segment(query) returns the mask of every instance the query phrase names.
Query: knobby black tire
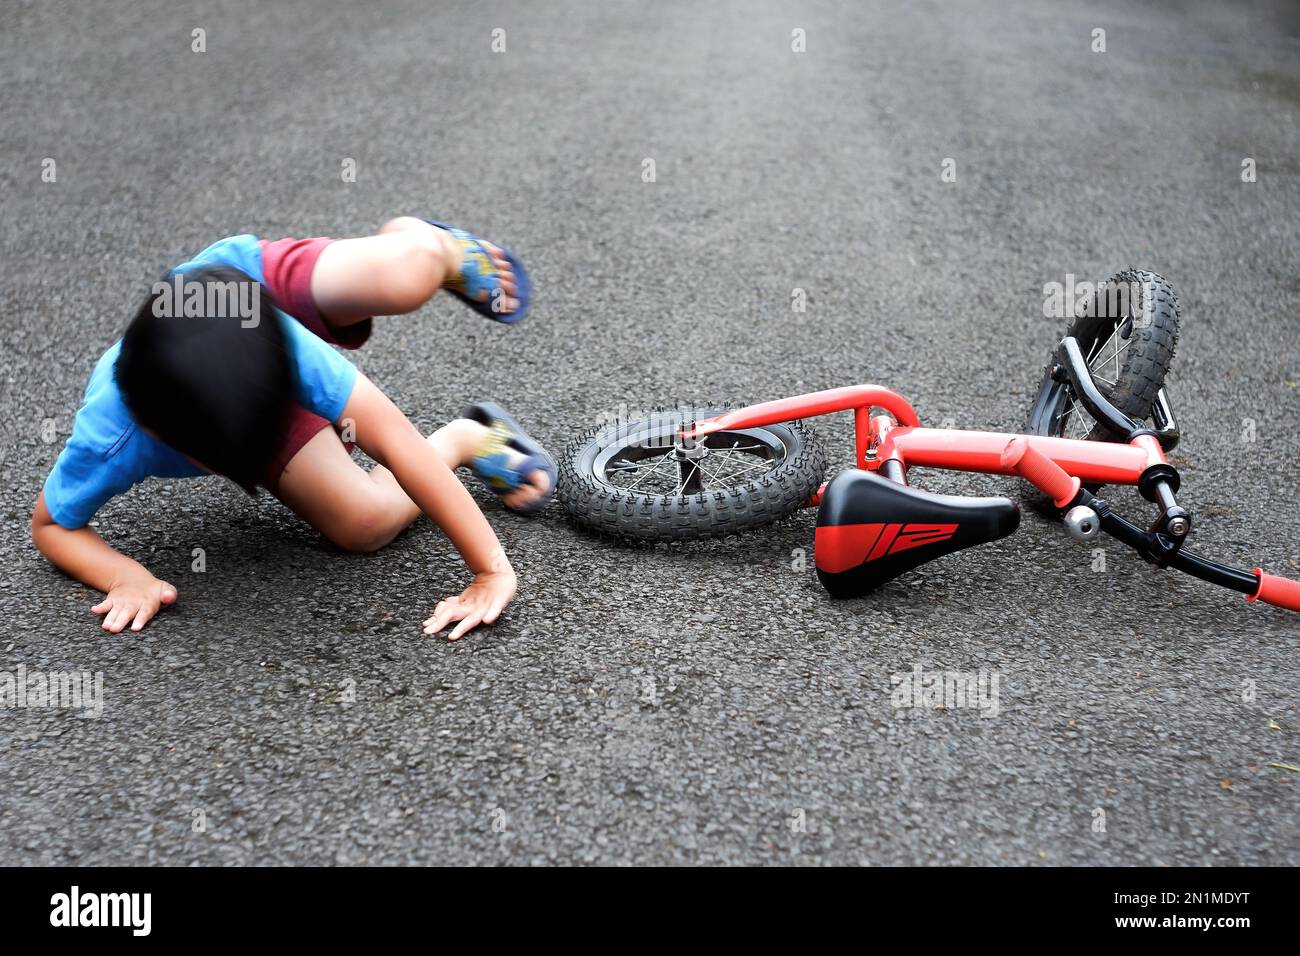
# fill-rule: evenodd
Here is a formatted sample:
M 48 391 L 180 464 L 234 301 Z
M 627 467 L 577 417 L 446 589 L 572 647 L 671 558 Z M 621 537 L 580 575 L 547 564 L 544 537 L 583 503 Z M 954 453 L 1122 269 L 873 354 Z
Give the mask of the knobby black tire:
M 576 524 L 622 543 L 652 544 L 716 538 L 760 528 L 799 510 L 820 487 L 827 465 L 816 443 L 813 429 L 801 421 L 765 426 L 761 430 L 782 443 L 785 456 L 768 471 L 724 490 L 711 490 L 689 495 L 650 494 L 619 488 L 599 479 L 591 466 L 596 457 L 616 441 L 622 433 L 649 422 L 671 435 L 682 418 L 677 409 L 660 409 L 635 422 L 593 428 L 573 439 L 564 449 L 558 463 L 558 500 Z M 723 406 L 695 411 L 700 418 L 726 410 Z
M 1107 336 L 1120 315 L 1112 314 L 1119 297 L 1109 293 L 1113 288 L 1133 288 L 1137 293 L 1137 306 L 1126 310 L 1135 318 L 1130 340 L 1124 351 L 1124 359 L 1114 385 L 1097 383 L 1110 402 L 1135 421 L 1142 421 L 1150 418 L 1157 395 L 1170 369 L 1176 350 L 1181 312 L 1176 294 L 1166 279 L 1150 271 L 1129 269 L 1114 276 L 1099 288 L 1079 312 L 1067 332 L 1078 340 L 1085 355 L 1099 336 Z M 1115 435 L 1104 425 L 1096 422 L 1086 437 L 1090 440 L 1122 440 L 1127 436 Z M 1057 355 L 1056 362 L 1064 361 L 1064 355 Z

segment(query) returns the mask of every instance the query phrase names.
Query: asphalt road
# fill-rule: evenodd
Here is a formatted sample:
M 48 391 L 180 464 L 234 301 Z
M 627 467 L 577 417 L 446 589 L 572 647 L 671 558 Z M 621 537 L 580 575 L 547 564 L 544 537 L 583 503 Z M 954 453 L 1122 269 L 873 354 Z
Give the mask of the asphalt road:
M 269 497 L 253 501 L 216 479 L 144 485 L 99 513 L 100 533 L 178 586 L 182 600 L 139 636 L 104 636 L 88 609 L 97 597 L 46 565 L 28 540 L 30 506 L 69 429 L 86 376 L 150 281 L 221 235 L 358 235 L 395 214 L 437 215 L 507 243 L 528 262 L 540 291 L 534 315 L 517 329 L 480 321 L 447 298 L 412 316 L 383 320 L 357 363 L 424 428 L 444 421 L 472 397 L 499 400 L 552 445 L 616 408 L 685 399 L 755 400 L 870 380 L 902 390 L 929 421 L 1015 429 L 1062 322 L 1043 317 L 1044 282 L 1101 279 L 1131 264 L 1164 273 L 1181 293 L 1185 327 L 1172 383 L 1187 436 L 1178 456 L 1198 550 L 1300 576 L 1295 481 L 1300 432 L 1300 17 L 1293 4 L 948 2 L 761 5 L 734 3 L 362 4 L 145 2 L 121 5 L 10 1 L 0 11 L 0 310 L 4 329 L 0 670 L 103 672 L 103 717 L 32 708 L 0 710 L 0 863 L 680 863 L 1275 864 L 1300 862 L 1300 618 L 1146 566 L 1114 546 L 1100 572 L 1093 555 L 1032 514 L 1013 538 L 940 561 L 862 601 L 831 603 L 797 558 L 813 541 L 811 513 L 744 539 L 657 551 L 622 550 L 578 533 L 554 510 L 530 522 L 480 498 L 521 574 L 521 594 L 501 623 L 454 646 L 419 634 L 431 603 L 465 584 L 463 565 L 426 521 L 374 557 L 341 556 Z M 997 674 L 998 711 L 893 707 L 891 677 L 914 668 Z M 819 430 L 836 467 L 848 464 L 851 428 L 836 419 Z M 918 474 L 930 489 L 991 491 L 1007 481 Z M 808 291 L 807 313 L 791 312 L 793 289 Z

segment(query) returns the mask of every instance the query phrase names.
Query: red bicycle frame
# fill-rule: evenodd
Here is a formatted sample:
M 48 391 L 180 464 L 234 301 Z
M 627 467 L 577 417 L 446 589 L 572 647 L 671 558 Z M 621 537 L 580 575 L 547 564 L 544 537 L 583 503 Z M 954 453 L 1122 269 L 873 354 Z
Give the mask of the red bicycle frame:
M 1135 485 L 1150 465 L 1167 462 L 1162 448 L 1152 436 L 1141 436 L 1128 445 L 1040 436 L 1012 436 L 1001 433 L 922 427 L 914 408 L 899 394 L 882 386 L 863 385 L 832 389 L 753 405 L 696 423 L 696 428 L 683 433 L 684 438 L 700 438 L 717 431 L 749 428 L 851 410 L 855 412 L 856 466 L 875 471 L 892 459 L 905 469 L 911 465 L 994 474 L 1018 474 L 1017 468 L 1004 457 L 1011 438 L 1020 437 L 1029 447 L 1059 465 L 1067 474 L 1090 484 Z M 881 408 L 890 414 L 871 416 L 872 408 Z
M 1163 522 L 1172 514 L 1187 515 L 1172 502 L 1178 479 L 1157 437 L 1149 432 L 1135 433 L 1128 443 L 1088 441 L 1055 437 L 923 427 L 911 403 L 890 389 L 870 384 L 832 389 L 753 405 L 694 423 L 682 430 L 680 438 L 690 441 L 720 431 L 734 431 L 851 410 L 855 417 L 856 466 L 905 483 L 909 466 L 1022 476 L 1048 494 L 1059 507 L 1082 504 L 1099 510 L 1102 528 L 1139 551 L 1146 559 L 1245 593 L 1249 600 L 1259 600 L 1300 612 L 1300 583 L 1256 570 L 1248 571 L 1219 564 L 1180 548 L 1185 530 L 1169 533 L 1169 523 L 1144 530 L 1115 514 L 1105 502 L 1084 489 L 1082 485 L 1155 485 L 1149 499 L 1160 502 Z M 819 505 L 822 494 L 820 490 L 808 504 Z M 882 409 L 886 414 L 872 416 L 872 408 Z

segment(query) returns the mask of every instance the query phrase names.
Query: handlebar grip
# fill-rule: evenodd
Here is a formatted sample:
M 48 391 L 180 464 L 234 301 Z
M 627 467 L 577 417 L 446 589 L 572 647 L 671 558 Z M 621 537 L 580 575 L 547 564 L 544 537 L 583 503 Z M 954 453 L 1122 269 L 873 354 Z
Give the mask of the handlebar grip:
M 1077 497 L 1081 484 L 1080 479 L 1070 475 L 1053 460 L 1033 447 L 1023 438 L 1017 437 L 1010 441 L 1001 454 L 1001 466 L 1019 475 L 1051 497 L 1057 507 L 1065 507 Z
M 1247 596 L 1247 600 L 1252 602 L 1260 600 L 1272 605 L 1300 612 L 1300 582 L 1266 573 L 1257 567 L 1253 572 L 1258 579 L 1259 585 L 1254 594 Z

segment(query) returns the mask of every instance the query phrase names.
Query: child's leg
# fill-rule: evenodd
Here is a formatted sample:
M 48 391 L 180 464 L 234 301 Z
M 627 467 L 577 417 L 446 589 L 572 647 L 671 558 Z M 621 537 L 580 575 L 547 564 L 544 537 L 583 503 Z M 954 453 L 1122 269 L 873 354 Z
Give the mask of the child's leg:
M 420 510 L 403 491 L 388 468 L 377 466 L 369 472 L 359 467 L 332 428 L 323 428 L 300 449 L 283 469 L 275 493 L 278 498 L 342 549 L 366 554 L 388 544 L 420 514 Z M 459 418 L 429 435 L 427 439 L 450 469 L 467 465 L 479 450 L 487 431 L 480 423 Z M 530 480 L 504 499 L 512 507 L 522 506 L 544 494 L 548 478 L 542 473 L 534 473 Z M 540 483 L 531 479 L 540 474 Z
M 413 217 L 399 217 L 384 224 L 378 235 L 333 241 L 321 252 L 311 276 L 311 293 L 319 312 L 334 326 L 350 325 L 376 315 L 406 314 L 422 307 L 459 268 L 464 254 L 459 243 L 443 230 Z M 515 291 L 514 275 L 508 259 L 494 246 L 484 243 L 501 275 L 501 285 L 507 296 L 503 310 L 512 312 L 519 303 L 510 297 Z

